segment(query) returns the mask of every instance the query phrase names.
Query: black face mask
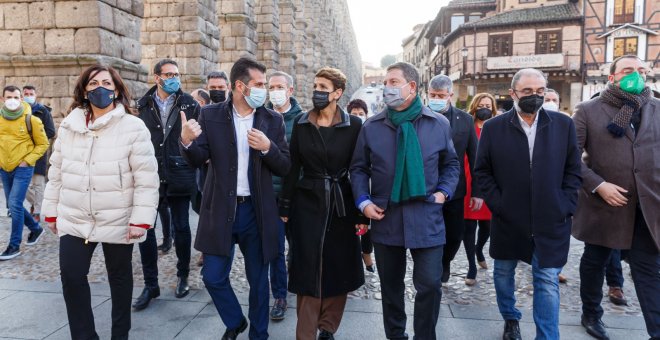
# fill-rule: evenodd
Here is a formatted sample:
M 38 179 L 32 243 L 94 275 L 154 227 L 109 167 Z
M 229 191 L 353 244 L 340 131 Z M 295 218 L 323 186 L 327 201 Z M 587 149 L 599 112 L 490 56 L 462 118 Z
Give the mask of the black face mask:
M 533 114 L 537 112 L 542 106 L 544 102 L 544 96 L 540 96 L 536 94 L 520 97 L 519 98 L 518 106 L 523 113 Z
M 320 91 L 315 90 L 314 92 L 313 90 L 313 95 L 312 100 L 314 109 L 319 110 L 319 111 L 327 107 L 330 103 L 329 96 L 330 92 Z
M 210 90 L 209 92 L 210 98 L 213 103 L 220 103 L 225 101 L 226 99 L 226 91 L 222 90 Z
M 106 108 L 114 102 L 115 98 L 115 92 L 106 88 L 100 86 L 95 89 L 87 93 L 87 98 L 91 104 L 98 108 L 102 109 Z
M 477 110 L 476 109 L 475 116 L 478 120 L 484 121 L 492 117 L 492 112 L 490 109 L 486 108 L 481 108 Z

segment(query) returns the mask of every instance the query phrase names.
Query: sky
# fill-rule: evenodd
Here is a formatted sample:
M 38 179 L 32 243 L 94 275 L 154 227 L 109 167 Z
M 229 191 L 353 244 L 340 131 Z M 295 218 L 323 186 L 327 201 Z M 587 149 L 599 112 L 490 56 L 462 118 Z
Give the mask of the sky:
M 413 27 L 417 24 L 433 20 L 442 6 L 446 5 L 450 0 L 347 0 L 352 22 L 363 61 L 371 63 L 376 66 L 380 66 L 380 59 L 387 54 L 397 54 L 402 52 L 401 41 L 413 33 Z

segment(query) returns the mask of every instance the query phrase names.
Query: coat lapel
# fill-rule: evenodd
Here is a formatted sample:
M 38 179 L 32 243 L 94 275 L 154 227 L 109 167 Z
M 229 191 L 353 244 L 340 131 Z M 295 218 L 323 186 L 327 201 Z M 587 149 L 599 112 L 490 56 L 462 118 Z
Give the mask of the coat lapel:
M 648 129 L 652 129 L 653 124 L 659 117 L 655 117 L 656 105 L 655 101 L 651 100 L 648 104 L 643 107 L 640 128 L 637 135 L 648 133 Z

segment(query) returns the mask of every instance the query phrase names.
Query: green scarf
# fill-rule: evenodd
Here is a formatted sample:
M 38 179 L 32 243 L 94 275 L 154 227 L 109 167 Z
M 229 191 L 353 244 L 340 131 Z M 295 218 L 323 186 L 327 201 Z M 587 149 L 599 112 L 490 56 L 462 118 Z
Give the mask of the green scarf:
M 15 120 L 22 116 L 23 113 L 25 108 L 24 107 L 21 102 L 21 105 L 19 106 L 19 110 L 14 112 L 9 110 L 3 105 L 1 109 L 0 108 L 0 113 L 5 119 L 10 120 Z
M 424 167 L 421 149 L 417 134 L 412 122 L 414 120 L 421 115 L 423 106 L 420 98 L 418 95 L 411 105 L 406 109 L 402 111 L 396 111 L 392 109 L 388 109 L 388 118 L 398 129 L 396 164 L 394 180 L 391 195 L 391 202 L 396 203 L 406 201 L 412 198 L 426 197 Z

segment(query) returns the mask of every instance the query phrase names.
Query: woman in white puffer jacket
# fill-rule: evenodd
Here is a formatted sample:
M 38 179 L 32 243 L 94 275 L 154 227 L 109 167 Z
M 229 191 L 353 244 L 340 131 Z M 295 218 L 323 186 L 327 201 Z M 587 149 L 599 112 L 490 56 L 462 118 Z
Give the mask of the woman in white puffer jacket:
M 130 96 L 119 74 L 110 66 L 94 65 L 84 71 L 79 78 L 74 93 L 74 100 L 69 115 L 61 122 L 50 163 L 49 180 L 45 191 L 42 212 L 50 229 L 60 237 L 60 272 L 72 339 L 99 339 L 95 329 L 87 277 L 93 252 L 98 243 L 102 243 L 112 300 L 112 339 L 127 339 L 131 324 L 131 305 L 133 284 L 132 261 L 133 244 L 145 240 L 146 231 L 155 223 L 159 184 L 156 161 L 149 131 L 141 120 L 127 112 L 131 101 Z

